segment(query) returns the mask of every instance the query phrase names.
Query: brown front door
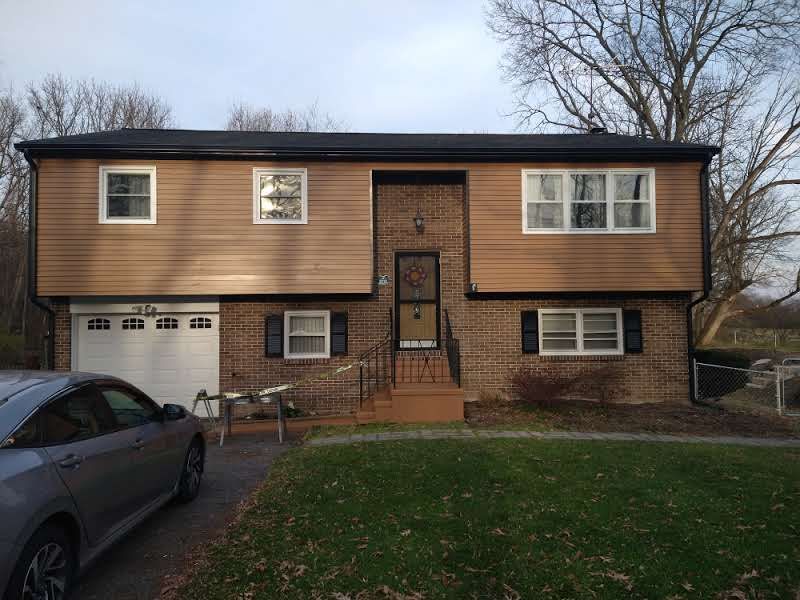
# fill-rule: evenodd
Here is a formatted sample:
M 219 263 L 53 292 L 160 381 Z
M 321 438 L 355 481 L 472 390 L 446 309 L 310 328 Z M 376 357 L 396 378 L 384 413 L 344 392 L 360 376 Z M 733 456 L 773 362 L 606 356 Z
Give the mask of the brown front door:
M 398 349 L 439 348 L 440 304 L 439 258 L 438 253 L 425 253 L 397 252 L 395 260 L 395 292 L 397 345 Z

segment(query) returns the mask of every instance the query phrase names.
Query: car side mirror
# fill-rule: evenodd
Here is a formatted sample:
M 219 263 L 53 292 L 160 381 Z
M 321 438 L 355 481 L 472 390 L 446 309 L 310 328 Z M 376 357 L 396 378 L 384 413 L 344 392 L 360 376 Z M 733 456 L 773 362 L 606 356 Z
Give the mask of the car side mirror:
M 164 421 L 171 421 L 180 420 L 186 417 L 186 409 L 182 406 L 174 404 L 164 404 L 163 409 Z

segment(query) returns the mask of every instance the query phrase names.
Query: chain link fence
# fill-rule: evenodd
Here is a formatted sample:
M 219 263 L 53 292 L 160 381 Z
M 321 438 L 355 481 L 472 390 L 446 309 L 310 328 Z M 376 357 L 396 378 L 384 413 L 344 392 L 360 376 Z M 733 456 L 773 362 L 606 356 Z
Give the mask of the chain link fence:
M 754 412 L 766 412 L 792 416 L 800 416 L 800 367 L 777 365 L 762 369 L 747 369 L 703 363 L 694 361 L 694 374 L 695 396 L 698 400 L 712 401 L 733 409 L 742 409 Z

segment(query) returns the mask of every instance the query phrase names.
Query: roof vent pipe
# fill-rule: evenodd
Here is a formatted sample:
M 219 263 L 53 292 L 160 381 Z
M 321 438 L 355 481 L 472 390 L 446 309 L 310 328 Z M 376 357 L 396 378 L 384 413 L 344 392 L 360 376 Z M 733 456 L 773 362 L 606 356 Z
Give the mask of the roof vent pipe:
M 608 133 L 607 128 L 602 126 L 594 126 L 590 127 L 589 132 L 592 135 L 599 135 Z

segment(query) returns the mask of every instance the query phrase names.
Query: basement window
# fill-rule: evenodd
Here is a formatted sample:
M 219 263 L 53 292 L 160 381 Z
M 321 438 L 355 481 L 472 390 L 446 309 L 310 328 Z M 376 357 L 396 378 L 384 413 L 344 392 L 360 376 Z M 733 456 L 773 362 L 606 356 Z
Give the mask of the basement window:
M 579 355 L 622 354 L 621 309 L 599 308 L 597 309 L 543 309 L 539 311 L 540 355 Z
M 308 220 L 307 169 L 267 169 L 255 168 L 253 172 L 253 224 L 306 224 Z
M 105 224 L 156 224 L 156 166 L 113 167 L 101 166 L 100 171 L 100 177 L 99 222 Z
M 284 315 L 284 345 L 285 359 L 327 358 L 330 356 L 330 311 L 286 311 Z

